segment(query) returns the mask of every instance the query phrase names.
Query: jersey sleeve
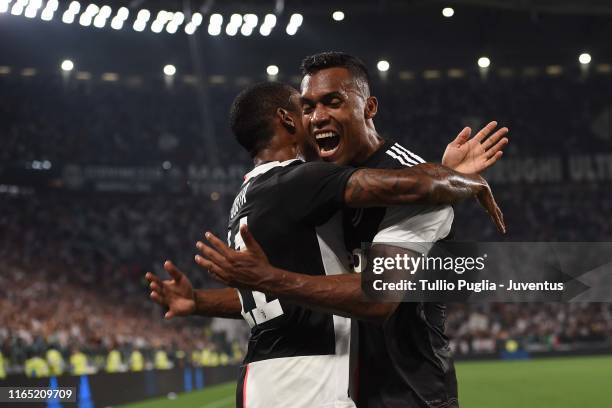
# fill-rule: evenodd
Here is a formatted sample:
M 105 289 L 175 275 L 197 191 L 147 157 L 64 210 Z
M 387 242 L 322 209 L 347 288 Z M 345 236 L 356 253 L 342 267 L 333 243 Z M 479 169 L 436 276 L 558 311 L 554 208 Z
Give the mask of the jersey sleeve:
M 323 224 L 338 210 L 344 207 L 344 193 L 347 182 L 350 177 L 357 169 L 324 162 L 309 162 L 287 169 L 288 171 L 280 175 L 278 184 L 280 188 L 285 211 L 298 221 L 303 221 L 317 225 Z
M 444 238 L 450 233 L 454 216 L 453 208 L 449 206 L 426 207 L 418 206 L 400 206 L 388 208 L 376 234 L 372 243 L 381 244 L 387 244 L 421 253 L 427 254 L 430 250 L 434 243 Z

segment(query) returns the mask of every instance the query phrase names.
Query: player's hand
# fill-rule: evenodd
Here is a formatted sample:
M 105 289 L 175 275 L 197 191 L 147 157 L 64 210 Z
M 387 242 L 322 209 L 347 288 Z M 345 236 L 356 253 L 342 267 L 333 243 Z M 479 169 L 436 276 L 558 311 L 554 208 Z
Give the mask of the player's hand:
M 196 255 L 195 260 L 197 264 L 207 269 L 213 277 L 229 286 L 239 288 L 258 289 L 258 285 L 263 280 L 270 277 L 271 266 L 266 255 L 261 247 L 254 238 L 246 225 L 241 225 L 240 232 L 246 248 L 241 251 L 237 251 L 228 247 L 224 242 L 208 231 L 205 236 L 210 244 L 210 247 L 199 240 L 196 245 L 203 256 Z
M 147 272 L 145 277 L 150 284 L 149 286 L 151 291 L 150 296 L 152 300 L 168 309 L 164 317 L 169 319 L 175 316 L 185 316 L 193 314 L 196 308 L 193 287 L 188 278 L 170 261 L 166 261 L 163 266 L 172 279 L 166 280 L 162 280 L 157 276 L 151 272 Z
M 497 204 L 490 188 L 486 180 L 482 179 L 483 183 L 482 187 L 480 191 L 476 196 L 477 200 L 481 205 L 487 212 L 495 224 L 498 230 L 502 234 L 506 234 L 506 228 L 503 217 L 503 213 Z
M 472 138 L 470 138 L 471 130 L 469 127 L 464 128 L 452 142 L 448 144 L 442 159 L 442 164 L 455 170 L 462 173 L 480 173 L 495 164 L 503 155 L 503 149 L 509 140 L 506 136 L 509 130 L 505 127 L 500 128 L 490 136 L 489 135 L 497 126 L 497 122 L 492 121 L 483 128 Z

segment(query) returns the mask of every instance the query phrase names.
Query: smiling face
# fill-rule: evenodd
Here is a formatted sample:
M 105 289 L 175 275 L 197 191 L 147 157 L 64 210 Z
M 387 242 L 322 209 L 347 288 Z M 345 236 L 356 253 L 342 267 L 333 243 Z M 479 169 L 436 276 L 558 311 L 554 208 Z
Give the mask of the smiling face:
M 347 68 L 334 67 L 324 69 L 305 76 L 302 82 L 302 92 L 301 97 L 304 127 L 318 145 L 320 157 L 326 161 L 330 161 L 343 165 L 354 163 L 358 163 L 368 144 L 368 122 L 376 112 L 376 100 L 365 93 L 363 87 Z

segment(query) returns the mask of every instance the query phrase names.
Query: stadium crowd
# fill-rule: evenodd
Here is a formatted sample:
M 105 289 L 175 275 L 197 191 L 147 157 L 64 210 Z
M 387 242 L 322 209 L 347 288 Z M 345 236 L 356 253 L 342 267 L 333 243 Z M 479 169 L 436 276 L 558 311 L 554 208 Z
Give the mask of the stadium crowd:
M 164 259 L 173 259 L 197 287 L 211 287 L 217 284 L 193 264 L 194 244 L 207 228 L 223 235 L 226 220 L 217 216 L 219 208 L 226 214 L 233 196 L 223 193 L 218 201 L 195 195 L 90 193 L 33 189 L 25 194 L 0 194 L 0 350 L 10 372 L 21 371 L 32 356 L 45 356 L 50 348 L 59 350 L 66 362 L 77 350 L 86 353 L 94 370 L 108 369 L 108 356 L 116 349 L 127 362 L 137 349 L 147 364 L 158 366 L 156 352 L 163 351 L 173 363 L 178 364 L 184 356 L 201 363 L 194 351 L 216 352 L 217 363 L 239 357 L 240 336 L 227 336 L 214 331 L 209 320 L 196 318 L 164 322 L 159 309 L 148 300 L 143 274 L 149 270 L 159 272 Z M 63 82 L 58 79 L 0 77 L 0 134 L 3 140 L 0 167 L 31 160 L 49 160 L 55 163 L 121 164 L 158 164 L 165 159 L 178 163 L 201 163 L 207 158 L 201 134 L 202 121 L 194 90 L 180 83 L 171 91 L 159 87 L 130 87 L 118 83 Z M 612 151 L 610 136 L 597 120 L 606 112 L 612 81 L 602 76 L 583 80 L 564 78 L 512 79 L 490 78 L 486 83 L 474 78 L 432 81 L 417 80 L 397 86 L 379 83 L 376 88 L 381 104 L 378 126 L 383 135 L 393 135 L 431 160 L 440 158 L 444 145 L 467 123 L 475 127 L 493 117 L 511 128 L 512 142 L 507 151 L 508 157 Z M 495 304 L 483 306 L 453 305 L 449 313 L 448 327 L 457 354 L 487 353 L 505 350 L 508 340 L 516 341 L 522 349 L 560 349 L 586 343 L 612 344 L 612 306 L 608 304 L 571 305 L 557 304 Z M 510 185 L 493 186 L 509 227 L 509 240 L 523 241 L 603 241 L 612 239 L 612 205 L 604 185 L 592 184 Z M 210 88 L 215 132 L 222 163 L 249 162 L 230 137 L 226 124 L 228 107 L 239 88 L 224 85 Z M 485 240 L 499 238 L 486 216 L 472 203 L 457 206 L 458 239 Z

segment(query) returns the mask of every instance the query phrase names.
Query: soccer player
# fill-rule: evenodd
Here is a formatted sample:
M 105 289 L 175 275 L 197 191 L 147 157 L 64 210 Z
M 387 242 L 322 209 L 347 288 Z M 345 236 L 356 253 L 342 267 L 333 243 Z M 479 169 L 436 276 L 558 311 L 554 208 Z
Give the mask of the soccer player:
M 361 322 L 359 329 L 359 384 L 356 398 L 360 407 L 458 407 L 455 373 L 447 338 L 444 334 L 445 305 L 438 303 L 391 303 L 379 304 L 368 302 L 361 292 L 359 277 L 354 275 L 319 277 L 292 273 L 271 266 L 247 229 L 243 227 L 243 237 L 249 251 L 239 253 L 230 251 L 215 236 L 206 235 L 218 252 L 201 243 L 198 244 L 207 259 L 199 258 L 198 262 L 231 286 L 252 288 L 319 310 L 379 321 L 379 323 Z M 377 110 L 377 100 L 371 96 L 367 70 L 359 60 L 342 53 L 324 53 L 305 59 L 303 66 L 305 75 L 302 85 L 302 99 L 305 122 L 318 144 L 322 158 L 338 163 L 380 168 L 399 168 L 413 166 L 423 162 L 421 158 L 397 143 L 383 140 L 377 134 L 372 120 Z M 449 206 L 413 206 L 373 208 L 348 212 L 345 218 L 345 237 L 349 250 L 359 247 L 361 242 L 393 242 L 410 254 L 418 254 L 429 249 L 422 244 L 445 238 L 450 231 L 454 212 Z M 496 124 L 492 122 L 472 140 L 458 138 L 459 145 L 472 144 L 471 151 L 478 151 L 483 159 L 474 170 L 481 171 L 500 157 L 502 147 L 507 141 L 504 128 L 485 140 Z M 376 251 L 397 253 L 398 249 L 376 244 Z

